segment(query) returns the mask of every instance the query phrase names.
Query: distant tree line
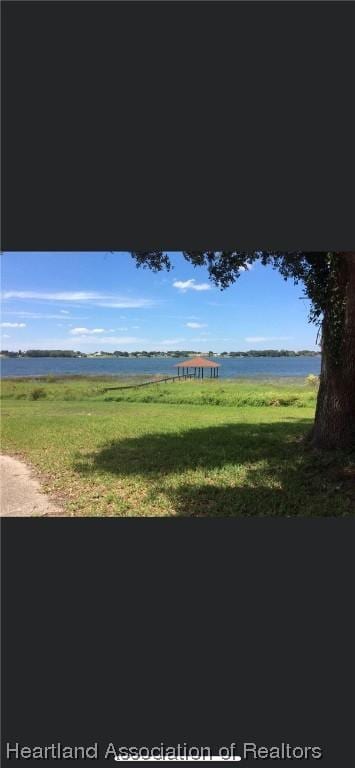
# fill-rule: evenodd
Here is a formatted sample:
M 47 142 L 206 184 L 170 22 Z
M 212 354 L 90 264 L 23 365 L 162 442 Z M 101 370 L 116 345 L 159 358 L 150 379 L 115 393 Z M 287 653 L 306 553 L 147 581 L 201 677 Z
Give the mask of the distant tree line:
M 130 352 L 117 350 L 113 352 L 88 353 L 88 354 L 79 351 L 67 350 L 36 350 L 32 350 L 13 352 L 15 351 L 2 350 L 0 354 L 7 357 L 29 357 L 33 358 L 46 357 L 54 358 L 61 357 L 67 357 L 71 358 L 80 357 L 91 357 L 95 355 L 130 358 L 145 357 L 169 357 L 178 358 L 201 354 L 195 350 L 147 351 L 140 351 Z M 319 355 L 319 352 L 307 350 L 296 351 L 288 350 L 277 350 L 270 349 L 266 350 L 260 350 L 238 351 L 216 353 L 209 351 L 207 356 L 242 357 L 295 357 L 304 356 L 313 357 Z
M 0 354 L 10 357 L 69 357 L 71 358 L 85 356 L 82 353 L 71 350 L 32 350 L 13 352 L 6 350 L 2 350 Z
M 315 351 L 305 350 L 298 351 L 286 350 L 279 350 L 269 349 L 267 350 L 252 350 L 246 351 L 228 352 L 223 352 L 221 356 L 240 357 L 292 357 L 307 356 L 311 357 L 319 355 L 320 353 Z

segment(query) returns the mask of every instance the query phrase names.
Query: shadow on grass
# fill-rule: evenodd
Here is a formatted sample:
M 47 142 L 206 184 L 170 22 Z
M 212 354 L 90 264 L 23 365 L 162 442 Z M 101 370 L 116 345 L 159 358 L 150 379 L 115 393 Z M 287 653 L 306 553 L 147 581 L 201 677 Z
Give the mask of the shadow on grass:
M 316 455 L 304 447 L 302 439 L 312 424 L 312 419 L 300 418 L 275 423 L 259 424 L 241 423 L 190 429 L 182 432 L 162 432 L 127 438 L 107 444 L 98 452 L 84 456 L 75 464 L 75 470 L 83 475 L 111 474 L 121 478 L 133 476 L 144 478 L 148 483 L 150 501 L 159 505 L 159 497 L 163 502 L 163 508 L 173 515 L 207 517 L 249 515 L 319 515 L 323 516 L 348 514 L 352 508 L 354 488 L 339 480 L 339 473 L 344 466 L 344 457 Z
M 108 443 L 98 452 L 81 456 L 81 460 L 75 466 L 76 470 L 83 473 L 99 470 L 122 476 L 135 475 L 148 475 L 151 479 L 169 474 L 202 468 L 207 469 L 218 469 L 227 465 L 253 463 L 273 459 L 280 460 L 299 451 L 301 439 L 310 427 L 312 420 L 303 418 L 296 421 L 287 421 L 263 424 L 240 423 L 192 429 L 182 431 L 149 433 L 138 437 L 130 437 Z

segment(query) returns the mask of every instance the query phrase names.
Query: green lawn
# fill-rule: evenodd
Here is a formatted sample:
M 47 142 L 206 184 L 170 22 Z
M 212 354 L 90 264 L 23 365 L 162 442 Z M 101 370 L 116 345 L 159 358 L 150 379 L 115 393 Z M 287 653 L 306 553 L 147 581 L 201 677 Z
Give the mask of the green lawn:
M 344 515 L 354 511 L 355 503 L 351 457 L 338 454 L 316 454 L 305 449 L 301 440 L 313 421 L 316 391 L 302 380 L 192 382 L 155 385 L 151 387 L 106 393 L 102 391 L 105 386 L 116 385 L 112 380 L 64 379 L 60 381 L 4 381 L 2 387 L 2 450 L 12 455 L 22 456 L 36 468 L 46 489 L 61 499 L 68 515 L 149 516 L 327 515 Z M 31 398 L 37 387 L 43 390 L 36 401 Z

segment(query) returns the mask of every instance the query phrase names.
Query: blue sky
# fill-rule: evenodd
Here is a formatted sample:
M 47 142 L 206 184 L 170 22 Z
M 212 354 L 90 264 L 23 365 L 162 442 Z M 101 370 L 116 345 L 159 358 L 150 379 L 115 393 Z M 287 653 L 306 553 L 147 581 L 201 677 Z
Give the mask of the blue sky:
M 189 349 L 203 352 L 211 350 L 216 352 L 265 348 L 318 349 L 316 342 L 317 329 L 307 322 L 309 305 L 302 295 L 302 287 L 284 281 L 278 273 L 257 263 L 251 270 L 242 274 L 236 284 L 222 292 L 209 281 L 207 270 L 193 267 L 178 253 L 170 254 L 174 269 L 170 272 L 153 273 L 145 269 L 137 269 L 129 253 L 14 253 L 2 255 L 1 280 L 2 310 L 1 322 L 2 348 L 12 350 L 35 348 L 79 350 L 89 352 L 100 350 L 159 350 Z

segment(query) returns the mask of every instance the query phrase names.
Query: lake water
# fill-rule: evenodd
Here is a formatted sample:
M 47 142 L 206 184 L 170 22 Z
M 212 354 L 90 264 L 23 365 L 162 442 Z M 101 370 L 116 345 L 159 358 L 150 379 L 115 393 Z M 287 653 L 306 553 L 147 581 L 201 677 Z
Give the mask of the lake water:
M 177 359 L 151 358 L 102 358 L 3 358 L 0 363 L 1 377 L 4 378 L 24 376 L 28 377 L 43 376 L 51 374 L 59 376 L 72 375 L 121 376 L 130 377 L 135 375 L 148 376 L 157 374 L 166 376 L 178 374 L 173 364 L 182 361 Z M 220 364 L 219 376 L 224 378 L 245 377 L 305 377 L 310 374 L 320 375 L 321 357 L 308 357 L 290 357 L 228 358 L 224 359 L 216 358 L 211 358 Z M 209 372 L 205 371 L 205 375 L 209 376 Z

